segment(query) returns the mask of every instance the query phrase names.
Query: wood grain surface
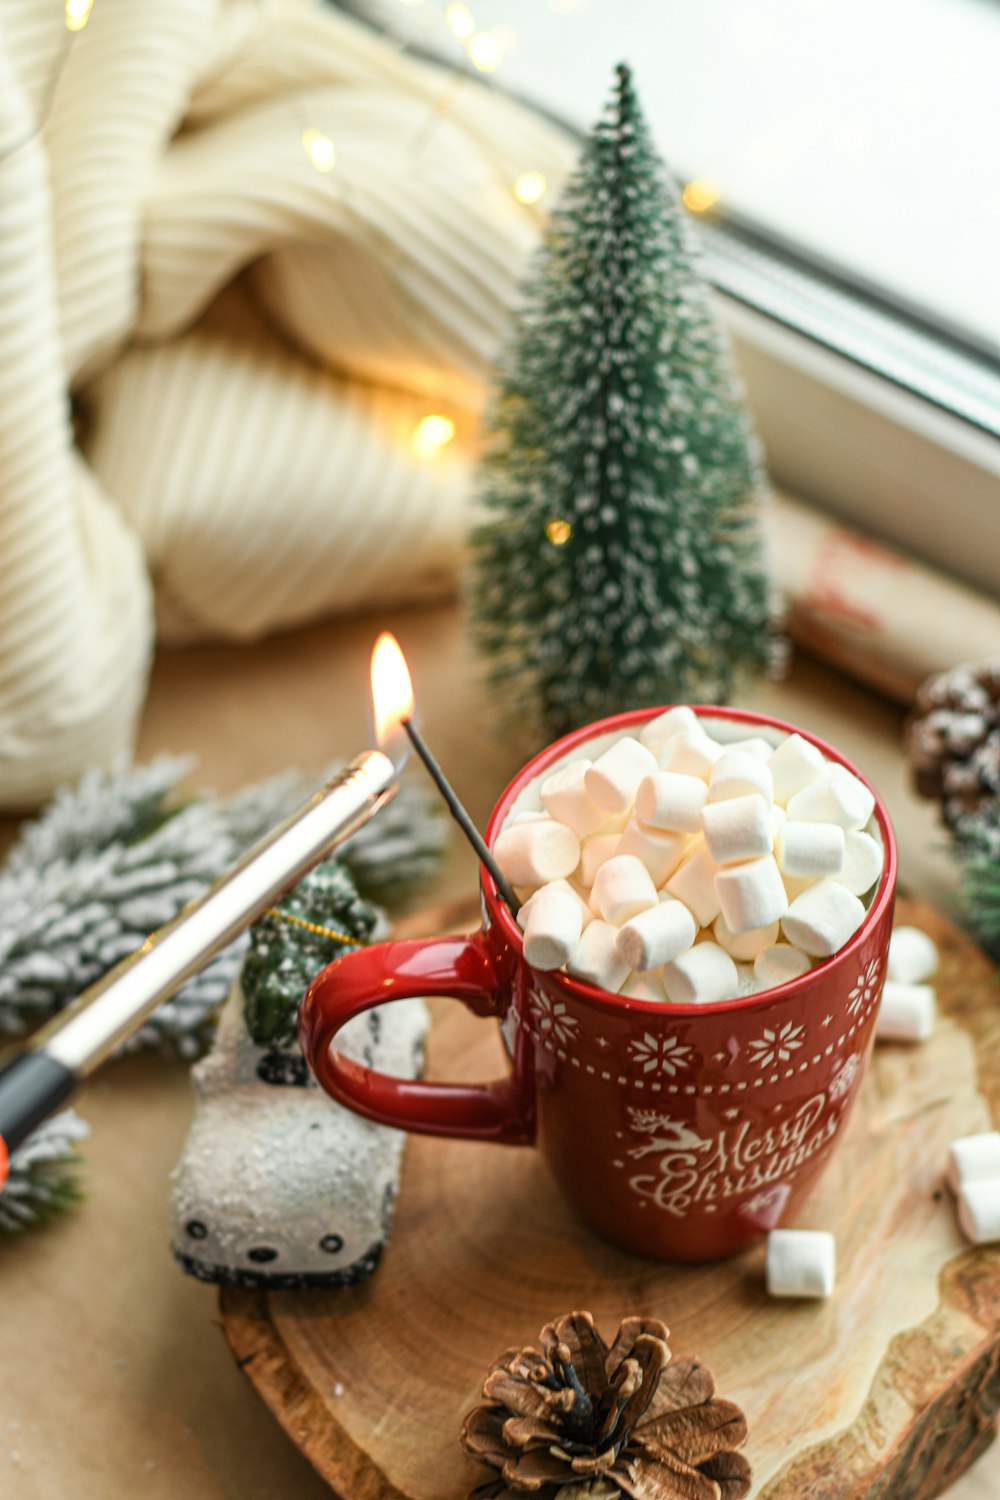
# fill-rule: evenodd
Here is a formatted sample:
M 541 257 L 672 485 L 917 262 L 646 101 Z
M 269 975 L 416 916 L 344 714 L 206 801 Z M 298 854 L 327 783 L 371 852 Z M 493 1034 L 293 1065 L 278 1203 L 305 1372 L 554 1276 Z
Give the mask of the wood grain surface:
M 930 930 L 942 948 L 940 1025 L 927 1045 L 877 1047 L 850 1128 L 799 1225 L 836 1231 L 839 1286 L 833 1300 L 816 1303 L 772 1302 L 763 1290 L 763 1246 L 722 1264 L 678 1267 L 644 1261 L 606 1245 L 573 1218 L 534 1151 L 416 1138 L 409 1143 L 394 1239 L 376 1276 L 360 1287 L 333 1293 L 222 1293 L 224 1329 L 236 1358 L 278 1420 L 342 1500 L 460 1500 L 482 1474 L 459 1450 L 455 1434 L 491 1360 L 513 1343 L 530 1342 L 547 1319 L 571 1308 L 588 1307 L 608 1332 L 629 1312 L 653 1313 L 669 1323 L 676 1352 L 697 1354 L 713 1368 L 720 1392 L 744 1405 L 751 1425 L 748 1446 L 759 1500 L 931 1500 L 992 1441 L 1000 1397 L 1000 1247 L 974 1250 L 963 1244 L 942 1175 L 947 1142 L 1000 1120 L 1000 997 L 990 964 L 954 927 L 922 903 L 900 899 L 898 916 Z M 473 1020 L 458 1006 L 437 1002 L 430 1063 L 433 1076 L 488 1077 L 502 1066 L 494 1025 Z M 442 912 L 424 918 L 425 932 L 445 926 Z

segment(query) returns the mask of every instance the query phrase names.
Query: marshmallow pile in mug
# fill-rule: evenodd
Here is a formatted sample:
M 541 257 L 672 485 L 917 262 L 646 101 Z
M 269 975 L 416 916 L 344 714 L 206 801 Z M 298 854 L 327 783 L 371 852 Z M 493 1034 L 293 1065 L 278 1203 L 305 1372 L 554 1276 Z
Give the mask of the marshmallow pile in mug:
M 839 950 L 863 923 L 868 895 L 882 872 L 883 850 L 873 812 L 874 798 L 864 783 L 800 736 L 767 729 L 750 738 L 732 739 L 745 728 L 735 721 L 698 715 L 688 706 L 678 706 L 647 722 L 637 734 L 602 735 L 552 769 L 518 797 L 493 845 L 496 859 L 524 902 L 519 914 L 527 962 L 539 970 L 561 969 L 606 990 L 649 1002 L 710 1003 L 760 991 L 794 979 Z

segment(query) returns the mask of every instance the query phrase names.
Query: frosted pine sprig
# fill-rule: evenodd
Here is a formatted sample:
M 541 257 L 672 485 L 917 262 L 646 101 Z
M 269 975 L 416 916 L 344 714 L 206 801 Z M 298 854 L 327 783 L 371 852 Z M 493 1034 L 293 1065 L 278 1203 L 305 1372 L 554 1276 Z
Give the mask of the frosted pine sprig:
M 63 1111 L 42 1124 L 24 1144 L 11 1155 L 8 1183 L 0 1194 L 0 1233 L 18 1234 L 37 1227 L 74 1206 L 84 1197 L 80 1181 L 81 1158 L 76 1145 L 89 1135 L 89 1127 L 72 1109 Z
M 312 792 L 320 779 L 290 772 L 247 789 L 226 801 L 203 795 L 184 801 L 178 786 L 191 767 L 190 760 L 163 757 L 144 767 L 89 773 L 75 787 L 63 789 L 42 815 L 24 830 L 0 874 L 0 1037 L 25 1036 L 142 943 L 151 931 L 171 919 Z M 444 819 L 426 795 L 407 789 L 339 852 L 364 895 L 386 901 L 420 886 L 439 862 L 445 839 Z M 244 934 L 162 1006 L 126 1044 L 126 1050 L 161 1046 L 192 1058 L 204 1050 L 214 1015 L 235 980 L 248 943 Z

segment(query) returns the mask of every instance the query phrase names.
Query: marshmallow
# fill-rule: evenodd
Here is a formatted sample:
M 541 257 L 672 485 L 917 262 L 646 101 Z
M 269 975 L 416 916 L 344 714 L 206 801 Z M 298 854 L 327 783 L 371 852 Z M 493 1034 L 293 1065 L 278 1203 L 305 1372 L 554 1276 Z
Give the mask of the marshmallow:
M 658 769 L 658 763 L 651 751 L 631 736 L 625 736 L 617 741 L 586 769 L 584 781 L 586 791 L 592 800 L 608 814 L 625 813 L 630 809 L 637 788 L 643 777 Z
M 813 957 L 827 957 L 837 952 L 859 928 L 865 916 L 865 908 L 860 900 L 833 878 L 820 880 L 794 898 L 782 920 L 782 930 L 789 941 Z
M 644 778 L 637 788 L 635 800 L 635 814 L 644 826 L 661 830 L 670 830 L 694 833 L 700 831 L 700 813 L 708 798 L 708 791 L 704 781 L 699 777 L 669 772 L 656 772 Z
M 1000 1132 L 993 1131 L 961 1138 L 952 1142 L 949 1148 L 947 1176 L 949 1185 L 955 1193 L 970 1183 L 995 1178 L 1000 1179 Z
M 761 992 L 766 987 L 755 975 L 752 965 L 738 962 L 736 965 L 738 977 L 738 988 L 737 995 L 740 997 Z
M 833 823 L 850 830 L 861 830 L 868 821 L 874 808 L 874 796 L 858 778 L 839 765 L 830 765 L 822 777 L 812 782 L 790 798 L 786 805 L 789 818 L 793 820 Z
M 887 980 L 883 987 L 881 1001 L 876 1021 L 875 1033 L 877 1041 L 926 1041 L 932 1033 L 936 1015 L 936 996 L 933 987 L 925 984 L 910 984 Z
M 938 969 L 939 955 L 936 945 L 926 933 L 916 927 L 902 925 L 894 928 L 890 939 L 887 963 L 887 975 L 890 980 L 911 983 L 919 983 L 932 977 Z
M 658 969 L 652 969 L 645 973 L 633 973 L 620 989 L 620 994 L 634 1000 L 662 1004 L 666 1003 L 666 995 L 663 985 L 662 972 Z
M 835 1285 L 836 1244 L 833 1236 L 827 1232 L 777 1229 L 769 1233 L 766 1254 L 766 1277 L 768 1293 L 773 1297 L 820 1298 L 831 1296 Z
M 753 755 L 759 759 L 769 761 L 776 747 L 770 742 L 762 737 L 751 737 L 741 740 L 728 742 L 725 746 L 726 752 L 738 750 Z
M 675 706 L 646 723 L 640 732 L 640 742 L 658 757 L 672 739 L 682 732 L 696 730 L 700 726 L 694 710 L 687 706 Z
M 628 963 L 630 969 L 643 973 L 675 959 L 694 944 L 697 933 L 695 920 L 686 906 L 676 899 L 668 899 L 628 920 L 618 933 L 617 948 L 619 956 Z
M 768 810 L 771 820 L 772 831 L 776 837 L 778 828 L 784 825 L 787 821 L 787 812 L 780 804 L 776 803 Z
M 586 789 L 585 776 L 592 763 L 589 759 L 581 759 L 566 765 L 543 781 L 540 790 L 541 800 L 548 814 L 553 818 L 569 827 L 581 838 L 594 833 L 608 821 L 608 814 L 592 800 Z
M 513 826 L 522 823 L 544 821 L 549 821 L 549 814 L 543 810 L 539 811 L 523 810 L 510 817 L 508 826 Z
M 513 824 L 504 828 L 496 838 L 493 851 L 504 874 L 515 886 L 535 886 L 569 875 L 575 870 L 580 858 L 580 843 L 575 833 L 560 823 L 547 818 Z
M 663 966 L 663 979 L 667 997 L 672 1003 L 695 1004 L 712 1003 L 736 996 L 739 989 L 739 976 L 733 959 L 716 943 L 702 941 Z
M 584 928 L 593 919 L 594 915 L 586 900 L 568 879 L 561 878 L 545 884 L 532 891 L 522 903 L 516 920 L 523 930 L 533 902 L 546 891 L 559 891 L 571 897 L 577 902 L 581 916 L 581 924 Z
M 759 954 L 776 943 L 778 936 L 778 925 L 776 921 L 764 927 L 753 929 L 740 933 L 731 932 L 724 916 L 720 914 L 713 926 L 713 934 L 716 942 L 738 962 L 753 963 Z
M 583 884 L 588 887 L 592 886 L 597 873 L 602 864 L 612 857 L 615 853 L 621 837 L 620 833 L 615 832 L 590 838 L 583 841 L 581 846 L 580 877 Z
M 811 876 L 838 876 L 843 869 L 845 853 L 845 831 L 835 824 L 798 822 L 789 819 L 780 826 L 775 835 L 775 854 L 781 873 L 796 877 Z
M 699 728 L 692 731 L 685 731 L 670 742 L 660 757 L 660 768 L 675 774 L 693 775 L 707 781 L 712 767 L 724 752 L 722 747 Z
M 773 856 L 767 855 L 745 863 L 720 868 L 715 878 L 715 887 L 721 910 L 732 933 L 737 934 L 768 926 L 782 917 L 788 908 L 787 896 L 781 876 Z
M 775 800 L 785 805 L 796 793 L 825 775 L 828 763 L 818 748 L 794 732 L 786 738 L 772 753 L 768 764 L 772 774 Z
M 865 832 L 849 830 L 845 832 L 845 854 L 843 870 L 835 878 L 855 895 L 862 896 L 873 886 L 881 874 L 883 863 L 883 853 L 881 845 L 872 835 Z
M 642 911 L 656 907 L 659 899 L 656 888 L 647 868 L 637 856 L 628 854 L 616 855 L 600 866 L 594 881 L 591 896 L 591 905 L 606 921 L 619 926 Z
M 701 815 L 702 828 L 709 853 L 716 864 L 725 865 L 770 854 L 773 840 L 769 804 L 758 792 L 717 802 L 709 802 L 703 809 Z
M 580 900 L 574 892 L 557 889 L 554 883 L 541 888 L 531 900 L 524 926 L 523 952 L 526 962 L 535 970 L 548 971 L 562 967 L 574 956 L 578 948 L 583 928 Z
M 974 1244 L 984 1244 L 1000 1241 L 1000 1178 L 995 1177 L 986 1180 L 970 1182 L 961 1188 L 957 1199 L 958 1220 L 964 1234 Z
M 742 749 L 726 749 L 711 768 L 708 783 L 710 802 L 718 802 L 755 793 L 763 797 L 769 806 L 774 802 L 773 778 L 768 766 L 758 757 Z
M 613 993 L 619 990 L 629 975 L 628 966 L 616 952 L 617 928 L 609 923 L 597 920 L 590 923 L 583 931 L 576 953 L 566 966 L 570 972 L 585 981 Z
M 672 833 L 644 827 L 636 819 L 632 819 L 625 828 L 615 851 L 616 855 L 631 854 L 642 860 L 649 872 L 655 886 L 660 887 L 678 867 L 688 842 L 687 834 Z
M 716 866 L 703 842 L 699 840 L 694 845 L 676 872 L 666 883 L 666 890 L 690 909 L 700 926 L 711 925 L 721 908 L 715 885 Z
M 784 943 L 778 943 L 773 946 L 765 949 L 754 958 L 754 974 L 768 988 L 777 987 L 800 977 L 811 969 L 812 962 L 808 955 L 797 948 Z

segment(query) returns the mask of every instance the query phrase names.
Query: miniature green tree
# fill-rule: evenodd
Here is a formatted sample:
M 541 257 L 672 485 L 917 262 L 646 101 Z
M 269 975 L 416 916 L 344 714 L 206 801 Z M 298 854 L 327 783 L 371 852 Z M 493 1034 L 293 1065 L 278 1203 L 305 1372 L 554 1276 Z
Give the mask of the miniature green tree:
M 767 667 L 774 653 L 769 589 L 762 562 L 757 515 L 763 480 L 757 445 L 704 284 L 696 272 L 678 195 L 654 149 L 627 67 L 621 66 L 607 112 L 593 131 L 547 230 L 499 375 L 482 470 L 483 520 L 473 533 L 472 608 L 474 630 L 501 706 L 552 735 L 620 709 L 674 701 L 725 701 L 738 674 Z

